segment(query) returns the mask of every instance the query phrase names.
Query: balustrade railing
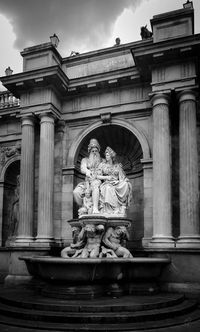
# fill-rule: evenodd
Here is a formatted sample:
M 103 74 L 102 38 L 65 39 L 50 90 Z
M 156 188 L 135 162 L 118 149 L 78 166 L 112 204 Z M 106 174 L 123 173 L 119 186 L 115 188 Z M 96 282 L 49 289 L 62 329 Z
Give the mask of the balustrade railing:
M 17 98 L 13 96 L 13 94 L 8 91 L 0 91 L 0 109 L 8 108 L 12 107 L 16 107 L 20 105 L 20 100 Z

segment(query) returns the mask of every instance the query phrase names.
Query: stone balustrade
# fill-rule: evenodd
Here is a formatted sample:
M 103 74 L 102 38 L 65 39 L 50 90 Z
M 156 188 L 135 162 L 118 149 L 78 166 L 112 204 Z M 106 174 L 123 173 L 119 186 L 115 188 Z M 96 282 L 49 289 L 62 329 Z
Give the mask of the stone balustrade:
M 14 96 L 13 94 L 8 91 L 1 91 L 0 94 L 0 109 L 8 108 L 13 107 L 19 106 L 20 104 L 20 100 L 15 97 Z

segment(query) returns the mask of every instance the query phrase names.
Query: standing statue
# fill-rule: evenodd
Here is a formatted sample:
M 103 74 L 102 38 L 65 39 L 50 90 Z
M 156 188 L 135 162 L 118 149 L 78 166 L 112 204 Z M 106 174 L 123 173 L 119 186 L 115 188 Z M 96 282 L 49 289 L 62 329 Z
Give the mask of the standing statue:
M 19 219 L 19 198 L 20 180 L 20 175 L 18 175 L 17 178 L 17 182 L 16 187 L 14 193 L 14 200 L 12 205 L 11 218 L 11 227 L 10 236 L 12 237 L 17 235 Z
M 88 148 L 89 157 L 87 158 L 83 158 L 81 162 L 81 167 L 80 167 L 82 175 L 83 174 L 85 174 L 85 181 L 78 184 L 74 190 L 73 192 L 74 198 L 78 205 L 82 207 L 83 205 L 83 199 L 85 195 L 86 190 L 87 190 L 91 191 L 92 197 L 92 204 L 93 202 L 92 213 L 94 214 L 99 213 L 99 189 L 101 182 L 101 180 L 97 179 L 97 177 L 98 167 L 102 160 L 100 156 L 100 146 L 97 140 L 95 139 L 91 139 Z
M 105 156 L 106 160 L 99 165 L 99 169 L 102 175 L 97 175 L 97 178 L 101 180 L 102 182 L 100 186 L 100 209 L 101 213 L 106 214 L 117 214 L 122 216 L 126 216 L 126 210 L 130 203 L 132 196 L 132 186 L 130 182 L 126 176 L 122 168 L 122 165 L 116 162 L 116 152 L 109 147 L 107 147 L 105 151 Z

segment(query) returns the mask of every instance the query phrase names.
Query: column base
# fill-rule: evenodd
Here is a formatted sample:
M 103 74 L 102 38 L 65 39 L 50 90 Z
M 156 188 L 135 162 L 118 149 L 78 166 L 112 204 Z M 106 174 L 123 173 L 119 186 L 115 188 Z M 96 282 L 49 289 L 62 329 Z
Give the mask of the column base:
M 38 236 L 37 238 L 36 236 L 35 246 L 40 247 L 51 247 L 54 242 L 54 239 L 53 238 Z
M 14 247 L 18 246 L 23 247 L 21 246 L 27 247 L 31 245 L 34 241 L 34 238 L 30 236 L 18 236 L 16 237 L 14 242 L 10 243 L 10 246 L 14 246 Z
M 195 236 L 197 235 L 192 236 L 192 235 L 190 236 L 179 236 L 179 237 L 176 243 L 176 247 L 179 248 L 200 248 L 200 236 Z
M 156 237 L 156 236 L 151 238 L 153 239 L 150 241 L 148 246 L 152 248 L 174 248 L 175 246 L 175 242 L 173 237 L 169 236 L 170 237 L 164 236 L 162 236 L 158 237 L 160 236 Z
M 149 243 L 151 242 L 152 238 L 153 237 L 143 237 L 142 240 L 142 246 L 145 247 L 149 247 Z

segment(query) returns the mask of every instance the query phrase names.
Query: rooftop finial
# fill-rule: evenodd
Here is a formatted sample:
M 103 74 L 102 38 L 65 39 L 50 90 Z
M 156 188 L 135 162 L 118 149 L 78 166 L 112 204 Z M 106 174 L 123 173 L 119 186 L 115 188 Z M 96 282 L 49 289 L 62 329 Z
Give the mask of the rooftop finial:
M 10 67 L 10 66 L 6 68 L 5 73 L 6 76 L 12 75 L 13 71 Z

